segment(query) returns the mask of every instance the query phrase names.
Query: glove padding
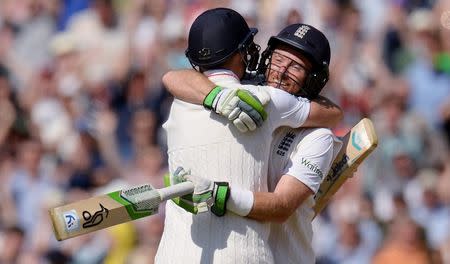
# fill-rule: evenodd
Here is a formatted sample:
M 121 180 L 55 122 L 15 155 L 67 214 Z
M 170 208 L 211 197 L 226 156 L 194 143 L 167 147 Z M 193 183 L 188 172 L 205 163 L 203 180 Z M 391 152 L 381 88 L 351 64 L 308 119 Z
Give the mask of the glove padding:
M 258 127 L 260 127 L 267 118 L 267 114 L 264 109 L 264 107 L 270 100 L 270 96 L 266 91 L 262 90 L 252 93 L 249 91 L 241 89 L 224 89 L 218 86 L 217 85 L 205 98 L 203 104 L 206 108 L 210 109 L 219 114 L 229 119 L 236 126 L 238 130 L 244 133 L 248 131 L 253 131 Z
M 229 188 L 228 183 L 222 182 L 214 182 L 204 178 L 190 174 L 190 170 L 186 171 L 181 167 L 178 167 L 172 175 L 165 175 L 165 182 L 167 187 L 167 181 L 170 181 L 169 185 L 177 184 L 186 181 L 190 181 L 195 185 L 193 194 L 172 199 L 176 204 L 185 210 L 194 214 L 206 212 L 211 208 L 211 212 L 218 216 L 223 216 L 226 211 L 226 203 L 229 197 Z

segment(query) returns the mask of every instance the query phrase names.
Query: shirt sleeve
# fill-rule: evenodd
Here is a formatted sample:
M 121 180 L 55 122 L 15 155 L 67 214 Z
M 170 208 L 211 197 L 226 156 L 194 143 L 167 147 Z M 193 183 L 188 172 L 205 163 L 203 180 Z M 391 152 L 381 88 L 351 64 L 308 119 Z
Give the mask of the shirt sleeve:
M 339 151 L 341 146 L 341 141 L 336 138 L 329 129 L 315 129 L 301 140 L 296 149 L 292 154 L 291 158 L 284 169 L 283 173 L 294 177 L 306 185 L 315 193 L 317 192 L 323 179 L 328 173 L 335 157 Z
M 271 100 L 267 108 L 268 113 L 270 118 L 274 124 L 274 127 L 286 126 L 294 128 L 297 128 L 302 126 L 308 118 L 310 110 L 310 102 L 308 99 L 292 95 L 282 90 L 270 87 L 269 91 L 271 96 Z

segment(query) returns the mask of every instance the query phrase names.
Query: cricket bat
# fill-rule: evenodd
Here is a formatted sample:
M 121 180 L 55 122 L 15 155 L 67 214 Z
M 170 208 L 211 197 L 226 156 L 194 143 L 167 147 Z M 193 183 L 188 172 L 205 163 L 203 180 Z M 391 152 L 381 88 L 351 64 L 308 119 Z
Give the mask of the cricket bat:
M 341 149 L 334 161 L 329 172 L 320 186 L 318 191 L 314 197 L 315 203 L 313 209 L 315 214 L 314 217 L 321 212 L 323 208 L 327 205 L 330 199 L 337 191 L 347 179 L 351 177 L 358 167 L 372 152 L 376 147 L 378 143 L 378 139 L 374 129 L 373 124 L 370 119 L 364 118 L 357 124 L 342 138 L 343 144 Z
M 184 182 L 168 187 L 159 189 L 155 189 L 149 184 L 145 184 L 121 190 L 79 201 L 50 209 L 49 211 L 56 239 L 60 241 L 130 221 L 156 214 L 160 203 L 169 199 L 193 193 L 194 189 L 193 183 L 189 182 Z

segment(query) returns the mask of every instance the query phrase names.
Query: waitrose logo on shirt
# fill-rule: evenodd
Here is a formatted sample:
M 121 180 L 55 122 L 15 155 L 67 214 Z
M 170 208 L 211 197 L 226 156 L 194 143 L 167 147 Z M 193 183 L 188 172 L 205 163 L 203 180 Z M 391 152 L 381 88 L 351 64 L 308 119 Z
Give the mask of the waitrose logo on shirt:
M 322 179 L 323 179 L 323 173 L 320 169 L 319 166 L 313 163 L 312 163 L 308 160 L 304 158 L 302 158 L 302 160 L 301 164 L 303 165 L 315 173 Z

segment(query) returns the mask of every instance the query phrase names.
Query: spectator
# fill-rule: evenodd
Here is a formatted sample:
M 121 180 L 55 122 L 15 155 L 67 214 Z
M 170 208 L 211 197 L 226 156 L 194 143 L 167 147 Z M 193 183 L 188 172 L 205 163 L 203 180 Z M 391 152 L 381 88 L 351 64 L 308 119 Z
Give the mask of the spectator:
M 4 143 L 7 138 L 16 116 L 16 112 L 11 100 L 11 90 L 10 85 L 9 74 L 7 68 L 0 64 L 0 111 L 3 115 L 0 115 L 0 146 Z
M 32 246 L 30 245 L 33 235 L 37 230 L 39 223 L 37 220 L 42 219 L 41 215 L 45 200 L 48 194 L 55 188 L 49 180 L 49 171 L 45 170 L 43 165 L 43 151 L 42 146 L 39 141 L 29 140 L 22 143 L 18 152 L 17 166 L 13 172 L 10 181 L 8 190 L 17 209 L 16 219 L 19 226 L 24 230 L 27 246 Z
M 2 246 L 2 250 L 0 254 L 0 262 L 7 264 L 17 263 L 19 256 L 24 248 L 24 243 L 25 235 L 24 230 L 16 226 L 6 227 L 1 237 Z
M 433 128 L 437 128 L 442 122 L 439 117 L 438 111 L 442 108 L 444 103 L 448 98 L 450 86 L 450 75 L 443 73 L 438 69 L 437 60 L 439 52 L 443 52 L 443 46 L 440 38 L 437 24 L 433 17 L 431 10 L 425 9 L 422 9 L 412 12 L 408 19 L 412 30 L 412 39 L 409 43 L 414 46 L 410 47 L 416 56 L 414 62 L 406 69 L 405 73 L 406 77 L 410 84 L 411 90 L 410 104 L 413 110 L 421 115 Z M 429 89 L 431 82 L 433 85 L 433 92 L 429 93 Z M 430 105 L 435 106 L 430 108 Z
M 373 264 L 384 263 L 382 264 L 399 263 L 422 263 L 426 264 L 431 262 L 430 250 L 427 248 L 423 230 L 410 218 L 408 216 L 398 215 L 389 226 L 387 237 L 381 249 L 375 256 L 373 260 Z

